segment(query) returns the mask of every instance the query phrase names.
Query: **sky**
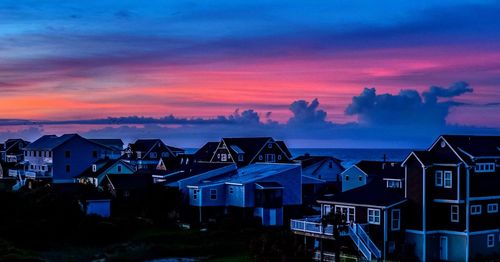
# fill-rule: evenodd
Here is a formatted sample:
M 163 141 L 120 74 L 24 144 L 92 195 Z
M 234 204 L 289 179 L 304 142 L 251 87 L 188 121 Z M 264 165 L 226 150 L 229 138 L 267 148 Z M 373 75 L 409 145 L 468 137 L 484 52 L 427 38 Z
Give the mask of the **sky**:
M 157 136 L 174 145 L 192 147 L 226 136 L 271 136 L 286 140 L 294 147 L 426 147 L 440 134 L 500 134 L 500 3 L 496 1 L 337 1 L 125 1 L 87 1 L 1 0 L 0 5 L 0 138 L 21 137 L 32 140 L 43 134 L 79 133 L 89 137 L 118 137 L 128 140 Z

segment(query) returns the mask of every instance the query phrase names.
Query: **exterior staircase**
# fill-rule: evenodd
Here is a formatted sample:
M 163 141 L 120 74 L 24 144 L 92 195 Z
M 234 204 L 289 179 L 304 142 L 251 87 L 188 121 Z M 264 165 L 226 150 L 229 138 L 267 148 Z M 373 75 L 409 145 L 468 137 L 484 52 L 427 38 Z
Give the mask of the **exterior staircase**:
M 370 261 L 373 259 L 381 259 L 382 255 L 380 250 L 378 248 L 373 242 L 365 231 L 360 224 L 353 223 L 349 225 L 349 230 L 348 228 L 350 238 L 351 238 L 359 250 L 368 261 Z

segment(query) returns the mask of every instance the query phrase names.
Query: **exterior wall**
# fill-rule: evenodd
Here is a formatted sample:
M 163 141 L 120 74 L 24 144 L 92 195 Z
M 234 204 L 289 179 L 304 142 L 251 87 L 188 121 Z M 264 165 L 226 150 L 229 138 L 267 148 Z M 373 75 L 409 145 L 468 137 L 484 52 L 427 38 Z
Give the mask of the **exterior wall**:
M 496 254 L 497 258 L 500 254 L 500 231 L 498 228 L 495 232 L 491 232 L 479 234 L 475 234 L 470 236 L 470 251 L 469 255 L 471 259 L 476 259 L 476 261 L 483 260 L 479 257 L 491 256 Z M 494 235 L 494 247 L 488 247 L 487 242 L 487 236 L 491 234 Z
M 226 205 L 229 206 L 240 207 L 244 207 L 245 205 L 245 201 L 244 197 L 245 193 L 245 187 L 242 185 L 233 185 L 229 184 L 227 185 L 226 186 Z
M 267 162 L 266 159 L 266 154 L 269 154 L 274 155 L 275 163 L 289 163 L 291 162 L 284 153 L 275 142 L 268 142 L 262 149 L 255 157 L 254 161 L 251 163 L 262 162 Z M 252 158 L 255 156 L 251 156 Z
M 283 224 L 283 208 L 255 208 L 254 212 L 254 216 L 257 217 L 261 218 L 261 221 L 262 225 L 267 226 L 282 226 Z
M 421 165 L 415 158 L 416 157 L 411 157 L 406 164 L 406 175 L 405 184 L 407 196 L 408 201 L 407 206 L 409 210 L 412 210 L 412 215 L 408 216 L 407 227 L 408 229 L 417 230 L 422 230 L 422 223 L 423 201 L 423 171 Z
M 427 230 L 442 230 L 459 231 L 463 232 L 466 228 L 466 205 L 462 203 L 463 204 L 447 203 L 440 203 L 428 202 L 428 209 Z M 458 206 L 458 222 L 451 221 L 451 206 Z
M 225 206 L 226 201 L 225 197 L 226 195 L 225 188 L 225 184 L 214 185 L 208 186 L 198 187 L 198 195 L 196 200 L 193 195 L 194 190 L 190 189 L 189 191 L 190 199 L 190 204 L 194 206 Z M 217 199 L 210 199 L 211 194 L 211 190 L 216 190 Z
M 447 255 L 448 259 L 445 261 L 466 261 L 466 234 L 437 233 L 435 234 L 428 234 L 426 242 L 427 242 L 426 250 L 427 256 L 427 261 L 435 261 L 440 260 L 440 253 L 441 247 L 440 245 L 441 237 L 446 237 L 448 242 L 447 251 L 448 251 Z
M 256 181 L 257 182 L 276 182 L 280 183 L 283 187 L 283 206 L 302 205 L 302 176 L 301 169 L 300 165 L 296 165 L 295 167 L 286 171 L 270 177 Z M 254 201 L 254 197 L 247 200 L 253 205 Z M 255 187 L 251 190 L 254 191 Z
M 76 137 L 57 147 L 53 152 L 53 181 L 55 182 L 74 181 L 73 177 L 82 173 L 85 169 L 89 167 L 98 159 L 100 152 L 104 150 L 103 148 L 83 138 Z M 65 152 L 70 150 L 70 157 L 66 159 Z M 66 172 L 66 165 L 70 165 L 70 172 Z M 93 157 L 93 151 L 97 151 L 97 157 Z
M 96 215 L 104 217 L 109 217 L 110 215 L 110 208 L 111 204 L 110 200 L 87 200 L 86 214 L 89 215 Z
M 340 177 L 340 173 L 342 173 L 343 169 L 339 164 L 332 160 L 328 160 L 325 162 L 321 162 L 311 166 L 302 170 L 303 175 L 309 176 L 328 181 L 329 182 L 336 182 Z M 330 169 L 329 163 L 332 163 L 332 167 Z
M 470 201 L 470 206 L 477 205 L 481 205 L 481 213 L 476 215 L 470 214 L 470 231 L 479 231 L 492 229 L 496 229 L 500 228 L 500 198 L 495 200 Z M 498 210 L 496 213 L 488 213 L 488 204 L 497 204 Z
M 361 186 L 366 185 L 367 181 L 367 176 L 360 169 L 355 166 L 351 166 L 351 167 L 347 169 L 342 173 L 341 174 L 342 179 L 341 183 L 342 187 L 342 192 L 344 192 Z
M 177 184 L 179 189 L 183 194 L 187 194 L 188 193 L 187 186 L 197 184 L 204 180 L 226 173 L 236 170 L 236 166 L 234 165 L 230 165 L 216 169 L 197 175 L 184 179 L 178 181 Z

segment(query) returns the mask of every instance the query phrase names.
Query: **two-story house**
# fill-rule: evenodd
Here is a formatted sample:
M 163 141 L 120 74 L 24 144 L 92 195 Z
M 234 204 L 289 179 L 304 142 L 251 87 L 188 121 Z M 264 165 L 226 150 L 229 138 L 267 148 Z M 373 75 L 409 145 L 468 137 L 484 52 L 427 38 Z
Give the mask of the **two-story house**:
M 222 138 L 214 152 L 212 154 L 210 162 L 226 162 L 235 163 L 238 167 L 242 167 L 251 164 L 259 162 L 274 163 L 293 163 L 291 154 L 284 142 L 275 140 L 271 137 L 253 137 L 251 138 Z
M 163 158 L 165 160 L 170 159 L 172 163 L 176 163 L 179 155 L 184 153 L 183 149 L 178 148 L 166 145 L 161 139 L 140 139 L 130 144 L 125 151 L 125 160 L 131 164 L 136 167 L 137 170 L 142 169 L 155 169 L 158 164 L 159 160 Z
M 43 136 L 24 148 L 24 154 L 26 165 L 25 177 L 29 179 L 42 180 L 48 180 L 56 183 L 63 182 L 74 182 L 74 176 L 81 173 L 99 159 L 107 157 L 112 149 L 103 145 L 84 138 L 77 134 L 66 134 L 61 136 L 49 135 Z
M 500 218 L 498 207 L 500 200 L 500 173 L 499 169 L 500 151 L 500 136 L 442 135 L 426 151 L 413 151 L 403 163 L 406 175 L 405 194 L 408 200 L 408 209 L 411 214 L 408 218 L 406 229 L 407 242 L 414 247 L 416 256 L 422 261 L 466 261 L 495 254 L 500 254 Z

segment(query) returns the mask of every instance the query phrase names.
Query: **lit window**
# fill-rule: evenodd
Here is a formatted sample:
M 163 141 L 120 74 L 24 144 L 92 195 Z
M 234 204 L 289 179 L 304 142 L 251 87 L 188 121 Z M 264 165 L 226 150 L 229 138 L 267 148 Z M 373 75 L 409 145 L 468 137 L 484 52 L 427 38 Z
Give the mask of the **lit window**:
M 452 188 L 452 172 L 450 171 L 444 171 L 444 187 L 447 188 Z
M 451 208 L 451 222 L 459 222 L 459 206 L 457 205 L 452 205 Z
M 373 224 L 380 224 L 380 210 L 378 209 L 368 209 L 368 223 Z
M 227 161 L 227 154 L 221 154 L 221 161 Z
M 400 230 L 400 209 L 395 209 L 391 211 L 391 229 L 395 231 L 398 230 Z
M 487 237 L 487 246 L 488 248 L 493 247 L 494 247 L 495 243 L 495 235 L 493 234 L 488 234 Z
M 387 188 L 401 188 L 401 181 L 397 180 L 387 180 Z
M 442 171 L 438 170 L 440 171 L 435 171 L 435 186 L 440 187 L 444 186 L 443 185 L 443 171 Z
M 495 172 L 495 163 L 477 163 L 475 167 L 475 172 Z
M 471 208 L 471 214 L 474 215 L 481 214 L 481 205 L 472 205 Z
M 217 189 L 211 189 L 210 192 L 210 200 L 217 200 Z
M 488 204 L 487 208 L 487 212 L 490 213 L 498 213 L 498 204 L 496 203 L 492 204 Z

